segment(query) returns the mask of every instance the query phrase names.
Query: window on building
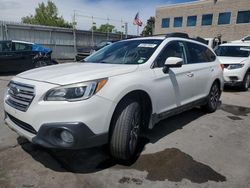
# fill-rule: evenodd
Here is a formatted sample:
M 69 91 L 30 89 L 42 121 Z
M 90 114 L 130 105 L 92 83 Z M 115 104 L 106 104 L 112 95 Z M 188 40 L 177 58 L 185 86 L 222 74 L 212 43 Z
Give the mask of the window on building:
M 218 25 L 229 24 L 230 24 L 231 16 L 231 12 L 226 12 L 222 13 L 219 13 L 218 24 Z
M 174 27 L 182 27 L 183 17 L 175 17 L 174 20 Z
M 163 18 L 162 21 L 162 28 L 168 28 L 170 23 L 170 18 Z
M 202 26 L 212 25 L 213 15 L 214 14 L 204 14 L 206 15 L 202 15 Z
M 196 26 L 197 18 L 197 16 L 188 16 L 187 19 L 187 25 L 188 27 L 195 26 Z
M 244 23 L 250 23 L 250 10 L 246 11 L 238 11 L 237 20 L 237 24 Z

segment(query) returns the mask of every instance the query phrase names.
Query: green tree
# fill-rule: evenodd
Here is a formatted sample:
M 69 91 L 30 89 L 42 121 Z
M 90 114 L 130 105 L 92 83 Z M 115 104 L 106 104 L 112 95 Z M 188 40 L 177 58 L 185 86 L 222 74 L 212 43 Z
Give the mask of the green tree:
M 151 17 L 147 20 L 147 24 L 144 28 L 141 34 L 143 36 L 152 36 L 154 31 L 155 21 L 155 17 Z
M 43 2 L 38 4 L 38 6 L 35 11 L 35 15 L 32 15 L 21 18 L 23 23 L 32 24 L 42 25 L 51 26 L 62 27 L 71 28 L 74 26 L 63 19 L 63 17 L 58 15 L 58 10 L 55 4 L 50 0 L 48 0 L 47 4 L 46 6 Z
M 96 31 L 102 32 L 106 32 L 107 34 L 107 32 L 111 33 L 112 31 L 115 27 L 116 26 L 111 25 L 107 23 L 108 24 L 102 24 Z

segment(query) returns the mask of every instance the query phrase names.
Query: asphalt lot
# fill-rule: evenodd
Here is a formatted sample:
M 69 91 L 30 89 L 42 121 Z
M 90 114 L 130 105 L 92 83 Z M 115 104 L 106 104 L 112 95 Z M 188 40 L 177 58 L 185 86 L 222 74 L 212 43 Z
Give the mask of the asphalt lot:
M 0 76 L 0 187 L 85 187 L 83 188 L 92 187 L 97 188 L 108 187 L 180 187 L 230 187 L 245 188 L 250 187 L 250 88 L 248 92 L 239 92 L 235 90 L 228 90 L 223 93 L 222 100 L 222 104 L 219 110 L 212 114 L 205 114 L 197 108 L 179 115 L 160 122 L 153 130 L 145 134 L 141 140 L 143 150 L 139 158 L 129 164 L 120 165 L 108 156 L 105 147 L 100 147 L 86 150 L 76 151 L 62 151 L 48 150 L 34 145 L 19 137 L 18 135 L 7 128 L 3 121 L 3 97 L 4 89 L 11 76 Z

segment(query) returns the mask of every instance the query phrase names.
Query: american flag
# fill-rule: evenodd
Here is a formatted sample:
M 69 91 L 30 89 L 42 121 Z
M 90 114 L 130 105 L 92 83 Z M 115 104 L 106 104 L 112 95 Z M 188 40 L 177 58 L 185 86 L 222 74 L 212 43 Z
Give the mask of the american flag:
M 142 26 L 143 23 L 142 22 L 139 17 L 139 13 L 138 11 L 134 19 L 133 24 L 138 26 Z

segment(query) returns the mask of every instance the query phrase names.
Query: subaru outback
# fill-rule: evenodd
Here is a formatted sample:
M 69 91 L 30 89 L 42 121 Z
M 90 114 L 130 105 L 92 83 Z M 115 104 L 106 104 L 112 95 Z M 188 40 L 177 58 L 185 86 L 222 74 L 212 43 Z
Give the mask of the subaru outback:
M 161 120 L 199 105 L 208 112 L 214 112 L 217 108 L 223 85 L 223 70 L 215 54 L 210 48 L 185 34 L 174 33 L 166 36 L 157 36 L 124 40 L 110 45 L 89 56 L 82 62 L 57 65 L 35 69 L 17 75 L 9 82 L 4 101 L 5 121 L 9 127 L 33 143 L 49 148 L 72 149 L 88 148 L 100 145 L 108 144 L 112 156 L 119 159 L 128 160 L 136 154 L 140 133 L 145 129 L 151 129 Z

